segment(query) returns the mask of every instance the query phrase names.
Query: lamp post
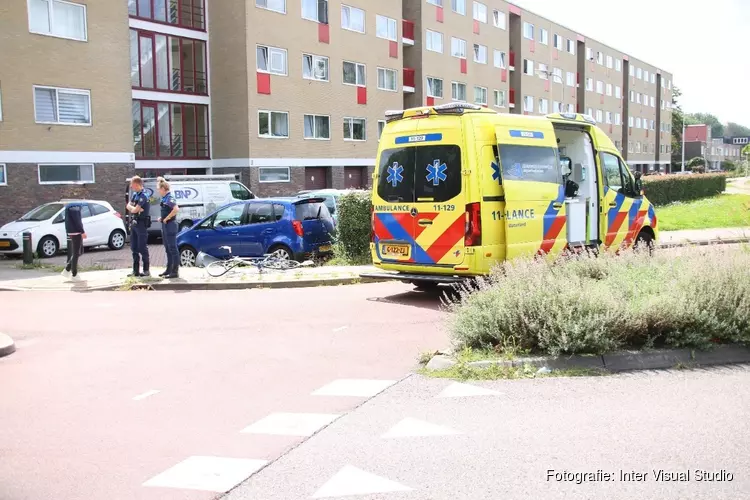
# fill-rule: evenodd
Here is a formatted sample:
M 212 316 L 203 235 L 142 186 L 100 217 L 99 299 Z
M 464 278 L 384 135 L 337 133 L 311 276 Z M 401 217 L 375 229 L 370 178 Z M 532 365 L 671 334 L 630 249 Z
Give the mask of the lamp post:
M 555 78 L 559 79 L 561 86 L 561 95 L 560 108 L 561 106 L 560 112 L 565 112 L 562 108 L 563 106 L 565 95 L 565 87 L 563 77 L 548 70 L 537 70 L 538 75 L 543 76 L 547 79 L 550 79 L 551 76 L 554 81 Z
M 681 162 L 681 172 L 685 172 L 685 133 L 686 129 L 685 122 L 685 116 L 683 112 L 682 127 L 682 138 L 681 153 L 682 157 Z

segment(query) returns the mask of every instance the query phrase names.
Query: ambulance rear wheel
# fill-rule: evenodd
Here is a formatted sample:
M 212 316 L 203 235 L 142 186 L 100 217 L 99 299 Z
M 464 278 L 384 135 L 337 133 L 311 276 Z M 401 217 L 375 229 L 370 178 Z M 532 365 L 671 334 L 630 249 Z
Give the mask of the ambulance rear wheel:
M 653 235 L 646 231 L 641 231 L 638 235 L 634 244 L 634 250 L 638 252 L 646 252 L 649 256 L 653 255 L 655 248 L 654 238 Z
M 416 290 L 421 291 L 433 291 L 438 289 L 439 283 L 432 281 L 423 281 L 413 281 L 411 282 L 415 287 Z

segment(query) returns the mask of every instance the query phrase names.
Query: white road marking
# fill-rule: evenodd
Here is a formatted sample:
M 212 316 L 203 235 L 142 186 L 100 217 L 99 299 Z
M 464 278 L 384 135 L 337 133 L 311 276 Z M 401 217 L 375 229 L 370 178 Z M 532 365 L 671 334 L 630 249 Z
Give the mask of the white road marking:
M 325 498 L 372 494 L 379 493 L 402 492 L 411 491 L 412 489 L 399 483 L 377 475 L 359 469 L 350 465 L 346 465 L 317 491 L 312 498 Z
M 342 327 L 335 328 L 331 331 L 336 332 L 341 331 L 348 328 L 348 326 L 340 326 Z
M 295 413 L 272 413 L 241 431 L 243 433 L 307 437 L 311 436 L 321 429 L 334 421 L 339 415 L 335 414 Z
M 493 390 L 474 385 L 455 382 L 447 386 L 437 397 L 462 397 L 483 396 L 500 395 L 501 393 Z
M 382 436 L 384 438 L 396 438 L 413 437 L 458 435 L 462 433 L 453 429 L 413 418 L 405 418 L 392 427 L 387 433 Z
M 151 390 L 136 396 L 132 398 L 133 399 L 131 400 L 138 401 L 142 400 L 159 393 L 161 391 L 159 390 Z
M 397 382 L 393 380 L 344 379 L 338 379 L 320 388 L 312 393 L 313 396 L 332 396 L 355 397 L 373 397 Z
M 192 456 L 142 484 L 147 487 L 160 487 L 186 489 L 225 493 L 255 473 L 267 464 L 267 460 L 251 459 L 245 459 L 205 456 Z

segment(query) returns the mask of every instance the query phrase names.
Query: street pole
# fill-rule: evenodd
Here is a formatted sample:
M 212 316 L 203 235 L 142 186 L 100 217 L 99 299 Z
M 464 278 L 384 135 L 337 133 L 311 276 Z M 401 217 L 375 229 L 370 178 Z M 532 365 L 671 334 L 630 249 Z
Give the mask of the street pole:
M 681 152 L 682 156 L 681 165 L 681 171 L 684 172 L 685 170 L 685 132 L 686 128 L 685 123 L 685 116 L 683 112 L 682 134 L 682 141 Z

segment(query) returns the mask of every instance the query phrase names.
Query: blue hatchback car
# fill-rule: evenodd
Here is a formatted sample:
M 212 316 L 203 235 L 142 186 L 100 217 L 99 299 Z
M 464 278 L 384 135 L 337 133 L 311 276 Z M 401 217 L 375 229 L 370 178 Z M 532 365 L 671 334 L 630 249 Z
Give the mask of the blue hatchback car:
M 225 246 L 231 247 L 233 256 L 252 257 L 274 254 L 281 258 L 302 261 L 313 255 L 327 254 L 331 252 L 334 228 L 333 220 L 322 198 L 290 199 L 279 198 L 275 199 L 255 199 L 233 203 L 225 206 L 179 234 L 177 240 L 181 266 L 193 266 L 200 251 L 217 258 L 226 258 L 230 256 Z

